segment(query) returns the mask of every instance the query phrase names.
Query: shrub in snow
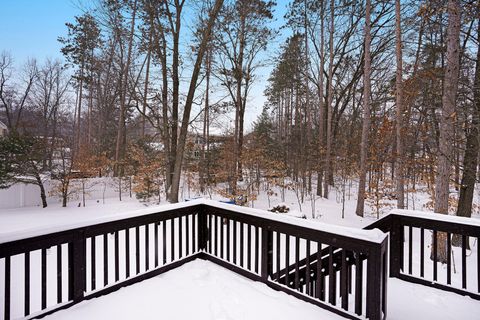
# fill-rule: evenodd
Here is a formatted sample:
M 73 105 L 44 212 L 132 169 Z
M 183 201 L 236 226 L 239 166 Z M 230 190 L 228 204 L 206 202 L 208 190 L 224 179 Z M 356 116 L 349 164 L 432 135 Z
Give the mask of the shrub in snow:
M 276 213 L 288 213 L 290 210 L 290 208 L 284 204 L 280 204 L 270 209 L 269 211 Z

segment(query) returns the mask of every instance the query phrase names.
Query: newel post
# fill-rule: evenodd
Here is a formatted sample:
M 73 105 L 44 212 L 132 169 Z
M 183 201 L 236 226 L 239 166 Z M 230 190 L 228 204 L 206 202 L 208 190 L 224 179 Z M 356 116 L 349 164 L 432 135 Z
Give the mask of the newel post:
M 388 238 L 385 238 L 383 242 L 376 246 L 369 252 L 367 262 L 367 294 L 366 315 L 369 320 L 381 320 L 385 318 L 387 310 L 386 296 L 387 292 L 387 282 L 386 265 L 388 250 L 387 252 Z
M 83 229 L 74 231 L 74 237 L 73 241 L 68 243 L 68 251 L 69 291 L 69 300 L 76 302 L 83 300 L 86 289 L 86 240 Z
M 261 259 L 261 276 L 263 281 L 266 282 L 268 278 L 273 272 L 273 233 L 270 226 L 263 226 L 262 229 L 262 236 Z
M 209 233 L 207 222 L 207 211 L 208 207 L 205 205 L 200 205 L 200 208 L 198 218 L 198 236 L 199 250 L 207 251 L 208 231 Z
M 403 244 L 404 230 L 403 225 L 399 216 L 393 215 L 392 217 L 390 233 L 390 277 L 397 277 L 400 275 L 400 271 L 403 270 L 403 264 L 404 248 Z

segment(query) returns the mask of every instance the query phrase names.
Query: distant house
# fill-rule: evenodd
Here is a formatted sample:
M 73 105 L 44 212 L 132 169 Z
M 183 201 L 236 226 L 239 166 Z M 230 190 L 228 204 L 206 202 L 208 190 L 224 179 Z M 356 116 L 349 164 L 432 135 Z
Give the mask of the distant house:
M 1 121 L 0 122 L 0 137 L 6 136 L 8 131 L 8 129 L 6 125 Z

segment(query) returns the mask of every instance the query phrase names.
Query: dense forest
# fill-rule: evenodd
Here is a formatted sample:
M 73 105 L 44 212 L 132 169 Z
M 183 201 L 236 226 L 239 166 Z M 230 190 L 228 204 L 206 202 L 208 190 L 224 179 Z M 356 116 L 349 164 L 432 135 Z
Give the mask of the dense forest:
M 32 59 L 20 66 L 8 48 L 0 54 L 0 120 L 6 127 L 0 141 L 0 185 L 5 188 L 19 181 L 40 186 L 44 208 L 47 204 L 43 183 L 47 178 L 56 182 L 65 207 L 71 192 L 71 180 L 89 177 L 109 176 L 117 179 L 119 186 L 133 184 L 137 196 L 145 200 L 163 197 L 177 203 L 182 180 L 196 187 L 199 194 L 221 193 L 226 197 L 254 196 L 260 192 L 272 192 L 271 186 L 295 191 L 300 202 L 309 197 L 328 197 L 333 188 L 345 188 L 353 183 L 358 190 L 356 214 L 362 216 L 367 212 L 378 213 L 385 201 L 394 201 L 398 208 L 411 207 L 409 195 L 418 192 L 428 193 L 430 209 L 439 213 L 469 216 L 480 207 L 475 201 L 475 184 L 479 181 L 480 129 L 480 1 L 438 0 L 416 1 L 293 0 L 287 4 L 261 0 L 162 1 L 158 0 L 96 0 L 85 4 L 84 13 L 65 23 L 69 34 L 59 38 L 63 59 L 38 61 Z M 266 104 L 252 105 L 252 88 L 264 81 Z M 254 110 L 261 116 L 252 124 L 246 123 L 246 115 Z M 285 15 L 278 18 L 278 6 L 286 6 Z M 261 77 L 266 65 L 270 66 L 271 74 Z

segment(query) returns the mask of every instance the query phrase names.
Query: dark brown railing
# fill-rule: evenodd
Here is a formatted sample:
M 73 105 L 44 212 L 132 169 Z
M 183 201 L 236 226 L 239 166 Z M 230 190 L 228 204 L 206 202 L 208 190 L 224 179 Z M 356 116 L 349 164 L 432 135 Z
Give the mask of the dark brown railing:
M 189 204 L 159 212 L 108 222 L 7 242 L 0 244 L 0 264 L 4 265 L 0 276 L 4 283 L 0 300 L 3 304 L 2 319 L 22 317 L 41 317 L 85 300 L 100 296 L 175 268 L 196 258 L 209 260 L 256 281 L 260 281 L 277 290 L 283 291 L 305 301 L 310 302 L 350 319 L 364 318 L 383 319 L 386 315 L 386 280 L 387 238 L 382 236 L 376 242 L 363 237 L 324 231 L 303 225 L 295 220 L 287 220 L 255 211 L 239 212 L 235 206 L 217 205 L 213 202 L 196 201 Z M 39 281 L 33 281 L 38 272 Z
M 472 218 L 455 217 L 433 214 L 412 213 L 407 211 L 396 210 L 385 217 L 370 225 L 366 229 L 377 228 L 390 233 L 390 277 L 395 277 L 403 280 L 469 296 L 480 301 L 480 223 Z M 440 249 L 445 249 L 446 261 L 440 261 Z M 444 241 L 444 246 L 438 246 L 439 241 Z

